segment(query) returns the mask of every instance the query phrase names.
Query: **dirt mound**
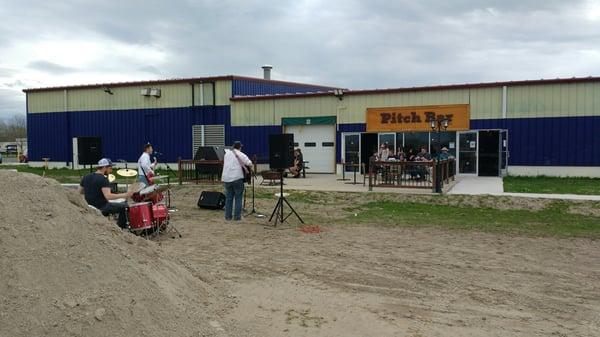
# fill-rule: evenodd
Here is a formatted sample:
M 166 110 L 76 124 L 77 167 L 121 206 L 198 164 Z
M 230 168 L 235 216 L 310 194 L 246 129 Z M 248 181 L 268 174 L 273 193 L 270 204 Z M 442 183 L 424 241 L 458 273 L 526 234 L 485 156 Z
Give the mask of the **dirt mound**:
M 0 306 L 0 336 L 212 336 L 208 311 L 209 296 L 206 286 L 179 264 L 170 260 L 157 244 L 121 231 L 113 223 L 89 209 L 75 191 L 67 191 L 55 181 L 28 174 L 0 171 Z

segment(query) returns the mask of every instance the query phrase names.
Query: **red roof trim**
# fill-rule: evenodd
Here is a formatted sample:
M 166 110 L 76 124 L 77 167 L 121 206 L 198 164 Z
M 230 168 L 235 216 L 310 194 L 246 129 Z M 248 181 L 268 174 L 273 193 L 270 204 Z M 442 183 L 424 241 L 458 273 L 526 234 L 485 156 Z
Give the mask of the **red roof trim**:
M 103 83 L 63 86 L 39 88 L 33 88 L 23 89 L 24 93 L 34 92 L 51 91 L 60 90 L 83 89 L 109 87 L 113 88 L 120 87 L 147 85 L 168 84 L 184 83 L 209 82 L 220 80 L 244 80 L 277 84 L 286 84 L 305 87 L 311 87 L 327 89 L 333 89 L 333 87 L 285 81 L 273 80 L 267 80 L 260 78 L 249 77 L 243 76 L 228 75 L 224 76 L 199 77 L 191 78 L 184 78 L 160 80 L 134 81 L 128 82 L 123 82 Z
M 398 88 L 380 89 L 350 90 L 344 90 L 344 95 L 376 94 L 393 93 L 412 92 L 434 90 L 464 89 L 506 86 L 534 85 L 539 84 L 555 84 L 578 83 L 593 82 L 600 81 L 600 77 L 590 77 L 581 78 L 567 78 L 532 80 L 528 80 L 501 82 L 475 83 L 467 84 L 458 84 L 431 86 Z M 237 96 L 232 98 L 233 101 L 274 99 L 289 98 L 316 97 L 334 95 L 332 90 L 324 92 L 317 92 L 309 93 L 264 95 L 248 96 Z

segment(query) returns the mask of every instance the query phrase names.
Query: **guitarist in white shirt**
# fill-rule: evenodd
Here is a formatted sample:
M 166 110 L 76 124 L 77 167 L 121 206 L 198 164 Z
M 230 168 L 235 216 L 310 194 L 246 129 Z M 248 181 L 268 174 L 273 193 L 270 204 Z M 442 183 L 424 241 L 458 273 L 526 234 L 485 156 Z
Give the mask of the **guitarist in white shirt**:
M 232 220 L 237 221 L 241 221 L 245 177 L 251 173 L 253 162 L 240 150 L 243 146 L 240 141 L 234 142 L 232 150 L 225 150 L 222 175 L 222 180 L 224 184 L 226 198 L 225 209 L 225 219 L 228 221 Z

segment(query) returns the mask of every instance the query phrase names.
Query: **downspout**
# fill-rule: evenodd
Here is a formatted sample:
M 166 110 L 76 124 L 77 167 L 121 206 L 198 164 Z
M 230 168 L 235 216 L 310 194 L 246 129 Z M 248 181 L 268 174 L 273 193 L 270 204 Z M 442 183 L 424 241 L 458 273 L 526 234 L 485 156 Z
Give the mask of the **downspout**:
M 505 119 L 507 118 L 507 86 L 503 86 L 502 91 L 502 118 Z
M 212 82 L 213 90 L 212 89 L 213 95 L 213 106 L 214 106 L 218 105 L 216 103 L 216 82 Z
M 192 97 L 191 102 L 192 102 L 191 106 L 194 107 L 195 105 L 195 85 L 192 81 L 192 83 L 190 83 L 191 87 L 191 91 Z
M 74 163 L 72 160 L 72 156 L 73 156 L 71 144 L 72 143 L 70 119 L 70 114 L 68 108 L 68 92 L 66 88 L 63 92 L 63 103 L 64 109 L 66 116 L 66 126 L 67 130 L 66 134 L 67 140 L 66 144 L 67 156 L 65 164 L 67 167 L 69 163 L 68 157 L 71 156 L 71 168 L 74 169 Z
M 203 106 L 204 104 L 204 83 L 202 83 L 204 82 L 200 83 L 200 106 Z

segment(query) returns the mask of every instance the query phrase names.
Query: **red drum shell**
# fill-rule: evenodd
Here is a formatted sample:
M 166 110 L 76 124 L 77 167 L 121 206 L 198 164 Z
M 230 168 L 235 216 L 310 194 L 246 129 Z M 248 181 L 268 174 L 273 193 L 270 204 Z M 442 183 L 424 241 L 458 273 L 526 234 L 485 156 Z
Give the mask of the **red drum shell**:
M 129 221 L 130 229 L 134 231 L 138 230 L 142 230 L 149 229 L 153 227 L 153 219 L 152 204 L 149 202 L 142 203 L 133 204 L 129 206 Z
M 162 227 L 162 226 L 167 224 L 169 219 L 169 212 L 167 207 L 163 204 L 157 204 L 152 206 L 152 211 L 154 220 L 156 221 L 157 225 Z

